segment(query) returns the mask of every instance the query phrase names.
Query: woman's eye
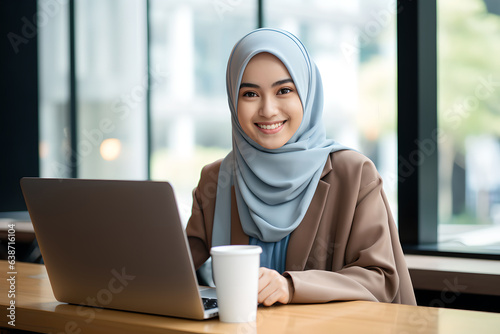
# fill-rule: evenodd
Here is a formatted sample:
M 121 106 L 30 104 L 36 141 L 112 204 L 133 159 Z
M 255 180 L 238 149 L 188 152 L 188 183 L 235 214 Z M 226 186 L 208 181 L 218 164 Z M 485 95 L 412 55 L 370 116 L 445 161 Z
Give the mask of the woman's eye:
M 245 97 L 255 97 L 258 95 L 254 92 L 246 92 L 242 95 Z
M 288 94 L 289 93 L 293 91 L 289 88 L 282 88 L 278 91 L 278 95 Z

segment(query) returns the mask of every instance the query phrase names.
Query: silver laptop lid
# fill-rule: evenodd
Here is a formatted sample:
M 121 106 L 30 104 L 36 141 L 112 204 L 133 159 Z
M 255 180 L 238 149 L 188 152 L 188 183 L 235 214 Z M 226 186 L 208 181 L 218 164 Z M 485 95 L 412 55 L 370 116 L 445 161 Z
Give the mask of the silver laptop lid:
M 203 319 L 217 314 L 217 309 L 205 314 L 202 304 L 187 239 L 181 223 L 172 187 L 168 182 L 65 179 L 22 178 L 21 185 L 26 202 L 55 297 L 61 302 L 196 319 Z

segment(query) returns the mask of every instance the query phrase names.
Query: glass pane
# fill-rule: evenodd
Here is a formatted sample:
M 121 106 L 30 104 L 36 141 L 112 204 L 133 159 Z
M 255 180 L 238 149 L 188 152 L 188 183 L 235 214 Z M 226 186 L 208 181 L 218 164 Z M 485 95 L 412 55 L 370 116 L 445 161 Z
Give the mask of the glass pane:
M 151 82 L 152 140 L 151 175 L 153 180 L 170 180 L 176 192 L 183 220 L 190 216 L 193 190 L 196 186 L 203 166 L 225 156 L 231 149 L 231 124 L 226 95 L 225 80 L 226 63 L 234 43 L 245 34 L 256 27 L 256 1 L 225 1 L 217 2 L 198 0 L 181 1 L 150 0 L 151 54 Z
M 98 0 L 76 1 L 76 38 L 78 137 L 77 147 L 78 163 L 78 178 L 147 179 L 147 132 L 146 116 L 147 94 L 147 58 L 146 1 Z
M 470 251 L 500 252 L 500 96 L 499 92 L 500 80 L 500 63 L 497 58 L 500 53 L 500 5 L 497 1 L 467 0 L 458 2 L 451 0 L 438 0 L 438 52 L 439 146 L 439 239 L 443 247 L 460 248 Z
M 305 1 L 294 0 L 288 1 L 285 7 L 281 1 L 271 0 L 265 2 L 264 18 L 267 26 L 285 29 L 295 34 L 306 46 L 321 72 L 325 94 L 324 118 L 328 137 L 334 139 L 363 153 L 373 160 L 384 180 L 384 187 L 395 218 L 397 218 L 397 171 L 396 100 L 396 11 L 395 1 L 379 0 L 339 1 Z
M 70 149 L 68 109 L 69 105 L 69 66 L 68 3 L 60 4 L 50 0 L 39 0 L 38 5 L 38 13 L 45 13 L 50 19 L 45 20 L 38 29 L 39 75 L 39 121 L 40 137 L 39 141 L 40 163 L 40 177 L 55 177 L 59 178 L 70 177 L 69 153 Z

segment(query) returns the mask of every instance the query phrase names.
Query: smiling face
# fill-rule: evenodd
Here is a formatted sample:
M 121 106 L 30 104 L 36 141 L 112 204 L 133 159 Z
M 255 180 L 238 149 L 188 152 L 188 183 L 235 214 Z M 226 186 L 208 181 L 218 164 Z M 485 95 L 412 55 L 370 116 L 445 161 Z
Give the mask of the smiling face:
M 269 149 L 276 149 L 287 143 L 300 126 L 303 115 L 303 109 L 299 95 L 292 79 L 285 65 L 276 57 L 268 53 L 260 53 L 253 57 L 249 62 L 243 74 L 239 91 L 237 108 L 238 120 L 243 130 L 250 138 L 263 147 Z

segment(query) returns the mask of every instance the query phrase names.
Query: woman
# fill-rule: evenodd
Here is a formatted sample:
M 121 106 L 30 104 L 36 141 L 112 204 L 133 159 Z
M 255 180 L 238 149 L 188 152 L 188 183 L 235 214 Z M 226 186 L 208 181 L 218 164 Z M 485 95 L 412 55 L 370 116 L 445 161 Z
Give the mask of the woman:
M 212 246 L 227 244 L 256 244 L 263 248 L 259 281 L 259 303 L 270 305 L 277 303 L 315 303 L 339 300 L 367 300 L 411 304 L 415 304 L 415 298 L 393 219 L 382 186 L 381 178 L 372 162 L 363 155 L 326 138 L 322 121 L 323 93 L 320 75 L 303 44 L 294 36 L 286 31 L 265 28 L 253 31 L 241 39 L 232 50 L 228 63 L 226 80 L 229 105 L 232 119 L 233 149 L 223 161 L 217 161 L 203 168 L 198 186 L 194 192 L 193 211 L 186 230 L 196 269 L 207 260 Z

